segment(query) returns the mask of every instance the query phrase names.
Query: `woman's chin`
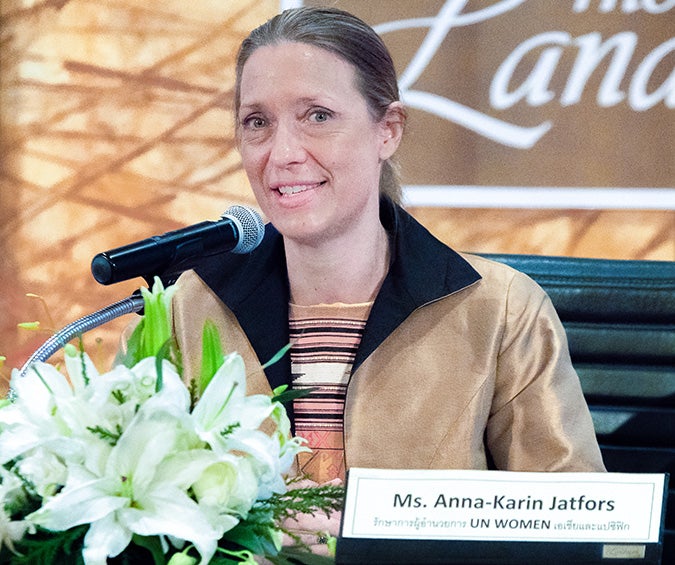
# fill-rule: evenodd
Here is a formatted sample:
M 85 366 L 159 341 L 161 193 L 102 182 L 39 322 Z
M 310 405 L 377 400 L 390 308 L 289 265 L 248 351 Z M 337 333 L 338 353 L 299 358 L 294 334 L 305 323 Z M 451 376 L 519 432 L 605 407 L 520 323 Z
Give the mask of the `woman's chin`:
M 277 223 L 271 222 L 283 236 L 285 240 L 304 245 L 315 246 L 321 241 L 325 239 L 325 234 L 327 230 L 323 222 L 318 219 L 314 219 L 309 215 L 303 214 L 302 216 L 292 217 L 285 215 L 285 217 L 277 216 Z

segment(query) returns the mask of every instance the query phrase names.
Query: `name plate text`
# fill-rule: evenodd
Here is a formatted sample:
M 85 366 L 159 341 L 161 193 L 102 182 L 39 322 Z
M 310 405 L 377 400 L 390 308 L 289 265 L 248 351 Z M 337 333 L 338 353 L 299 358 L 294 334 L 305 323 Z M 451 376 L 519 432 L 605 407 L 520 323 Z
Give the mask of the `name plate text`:
M 587 473 L 544 473 L 493 471 L 417 470 L 390 470 L 353 468 L 349 472 L 341 537 L 366 538 L 432 539 L 644 543 L 658 543 L 662 518 L 665 478 L 663 474 Z

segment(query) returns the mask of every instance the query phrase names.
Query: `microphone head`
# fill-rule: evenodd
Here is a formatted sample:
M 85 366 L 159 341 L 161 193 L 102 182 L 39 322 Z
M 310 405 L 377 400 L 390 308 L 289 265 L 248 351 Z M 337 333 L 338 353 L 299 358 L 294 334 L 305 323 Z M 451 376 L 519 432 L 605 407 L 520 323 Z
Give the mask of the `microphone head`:
M 240 205 L 232 205 L 222 214 L 221 218 L 232 220 L 237 226 L 240 235 L 238 243 L 230 252 L 240 254 L 246 254 L 256 249 L 263 239 L 265 228 L 264 223 L 260 215 L 252 208 Z

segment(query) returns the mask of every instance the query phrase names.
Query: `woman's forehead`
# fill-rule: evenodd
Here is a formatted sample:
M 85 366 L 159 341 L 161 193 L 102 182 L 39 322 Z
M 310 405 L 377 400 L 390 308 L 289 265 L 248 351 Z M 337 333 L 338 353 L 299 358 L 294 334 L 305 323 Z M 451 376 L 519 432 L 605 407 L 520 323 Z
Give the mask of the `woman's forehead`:
M 354 66 L 338 55 L 320 47 L 298 42 L 287 42 L 260 47 L 253 52 L 243 68 L 241 78 L 241 105 L 249 104 L 257 98 L 279 95 L 289 89 L 296 91 L 300 96 L 309 97 L 321 94 L 345 95 L 354 91 L 358 92 L 356 81 L 356 72 Z

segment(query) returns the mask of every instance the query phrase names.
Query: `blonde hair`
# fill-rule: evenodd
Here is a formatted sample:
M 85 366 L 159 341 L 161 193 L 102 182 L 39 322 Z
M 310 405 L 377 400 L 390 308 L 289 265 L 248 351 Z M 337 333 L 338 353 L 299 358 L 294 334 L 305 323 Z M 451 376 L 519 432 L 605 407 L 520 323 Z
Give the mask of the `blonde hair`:
M 391 103 L 399 100 L 399 92 L 396 74 L 391 56 L 379 35 L 367 23 L 347 12 L 333 8 L 303 7 L 284 11 L 252 31 L 241 45 L 236 59 L 235 106 L 235 118 L 238 122 L 241 97 L 241 79 L 244 66 L 253 52 L 259 47 L 286 42 L 304 43 L 324 49 L 341 57 L 355 68 L 358 88 L 366 101 L 374 121 L 382 120 Z M 400 204 L 402 195 L 398 164 L 393 157 L 383 162 L 379 185 L 380 193 L 387 196 L 395 202 Z

